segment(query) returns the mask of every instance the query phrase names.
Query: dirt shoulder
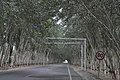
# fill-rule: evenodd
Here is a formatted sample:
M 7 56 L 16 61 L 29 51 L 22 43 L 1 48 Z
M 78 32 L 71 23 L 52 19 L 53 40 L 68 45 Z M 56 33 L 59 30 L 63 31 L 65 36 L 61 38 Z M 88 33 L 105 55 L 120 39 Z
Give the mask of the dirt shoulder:
M 75 71 L 79 74 L 81 75 L 79 76 L 81 76 L 86 80 L 114 80 L 108 77 L 106 77 L 101 75 L 99 79 L 97 75 L 99 74 L 96 72 L 88 70 L 86 71 L 81 70 L 79 66 L 72 66 L 74 65 L 71 66 L 74 70 Z
M 35 67 L 45 66 L 43 65 L 31 65 L 27 66 L 25 65 L 23 66 L 16 66 L 12 67 L 2 68 L 0 66 L 0 72 L 10 71 L 13 70 L 23 69 Z

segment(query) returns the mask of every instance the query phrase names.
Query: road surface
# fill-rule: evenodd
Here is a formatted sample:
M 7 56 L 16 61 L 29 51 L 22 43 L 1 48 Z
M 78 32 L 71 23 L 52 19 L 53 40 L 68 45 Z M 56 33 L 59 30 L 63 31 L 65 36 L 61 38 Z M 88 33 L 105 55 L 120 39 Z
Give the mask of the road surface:
M 20 69 L 12 70 L 8 71 L 0 72 L 0 80 L 83 80 L 81 76 L 75 72 L 72 68 L 70 68 L 68 64 L 52 64 L 54 65 L 49 65 L 37 67 L 28 68 Z

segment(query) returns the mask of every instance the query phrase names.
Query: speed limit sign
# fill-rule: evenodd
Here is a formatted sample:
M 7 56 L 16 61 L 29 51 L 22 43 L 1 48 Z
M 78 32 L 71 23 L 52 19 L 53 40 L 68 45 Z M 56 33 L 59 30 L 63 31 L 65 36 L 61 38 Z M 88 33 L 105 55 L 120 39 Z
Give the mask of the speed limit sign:
M 95 57 L 99 60 L 103 60 L 105 57 L 105 53 L 102 51 L 97 51 Z

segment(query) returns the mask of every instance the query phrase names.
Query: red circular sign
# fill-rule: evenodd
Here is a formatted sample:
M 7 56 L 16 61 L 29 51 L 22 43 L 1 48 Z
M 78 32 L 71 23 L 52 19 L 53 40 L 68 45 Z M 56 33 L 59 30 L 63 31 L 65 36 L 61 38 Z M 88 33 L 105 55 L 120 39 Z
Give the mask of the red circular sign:
M 97 54 L 95 55 L 98 60 L 103 60 L 105 57 L 105 53 L 103 51 L 99 51 L 95 53 Z

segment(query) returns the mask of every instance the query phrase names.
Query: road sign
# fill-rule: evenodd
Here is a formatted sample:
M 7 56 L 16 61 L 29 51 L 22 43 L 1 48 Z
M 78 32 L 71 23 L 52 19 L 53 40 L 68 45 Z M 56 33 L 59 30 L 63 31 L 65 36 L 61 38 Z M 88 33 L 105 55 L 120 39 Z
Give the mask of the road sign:
M 99 61 L 99 63 L 98 68 L 99 66 L 98 71 L 98 77 L 100 77 L 100 60 L 103 60 L 105 57 L 105 53 L 102 51 L 97 51 L 95 56 Z
M 103 60 L 105 57 L 105 53 L 102 51 L 97 51 L 95 57 L 99 60 Z

